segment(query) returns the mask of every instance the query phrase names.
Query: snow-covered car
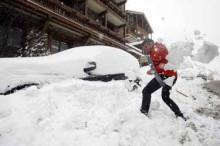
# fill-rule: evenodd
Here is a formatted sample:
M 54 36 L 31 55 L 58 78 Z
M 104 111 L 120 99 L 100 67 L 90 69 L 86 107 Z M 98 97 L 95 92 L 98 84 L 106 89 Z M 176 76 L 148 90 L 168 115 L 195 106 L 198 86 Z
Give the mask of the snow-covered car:
M 120 49 L 112 47 L 104 46 L 89 46 L 85 47 L 78 47 L 66 50 L 59 53 L 47 56 L 41 57 L 12 58 L 0 58 L 0 73 L 1 71 L 0 80 L 1 83 L 0 88 L 0 93 L 4 93 L 12 89 L 22 85 L 42 84 L 54 80 L 62 78 L 78 78 L 86 80 L 97 80 L 108 81 L 114 79 L 125 79 L 127 78 L 125 74 L 129 72 L 134 72 L 139 69 L 139 65 L 138 61 L 135 57 L 128 53 Z

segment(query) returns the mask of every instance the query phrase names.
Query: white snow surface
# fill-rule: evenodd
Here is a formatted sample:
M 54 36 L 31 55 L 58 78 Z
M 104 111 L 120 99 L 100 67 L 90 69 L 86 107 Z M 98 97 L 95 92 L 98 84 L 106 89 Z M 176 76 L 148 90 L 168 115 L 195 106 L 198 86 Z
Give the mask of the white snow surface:
M 137 70 L 139 68 L 139 64 L 136 58 L 122 50 L 116 48 L 105 46 L 91 46 L 89 47 L 78 47 L 67 50 L 53 55 L 42 57 L 13 58 L 0 59 L 0 71 L 1 73 L 0 78 L 1 84 L 0 89 L 0 93 L 8 89 L 8 88 L 12 88 L 20 84 L 29 83 L 38 83 L 42 84 L 51 80 L 55 80 L 59 78 L 73 77 L 80 78 L 88 76 L 83 70 L 84 68 L 88 66 L 88 62 L 95 61 L 96 63 L 96 69 L 90 73 L 100 75 L 109 74 L 124 73 Z M 10 85 L 10 87 L 7 86 Z
M 212 61 L 219 58 L 219 54 L 220 50 L 219 46 L 215 45 L 214 43 L 208 42 L 204 40 L 200 40 L 194 39 L 195 40 L 187 41 L 181 41 L 175 42 L 170 45 L 170 47 L 168 47 L 169 51 L 168 55 L 166 57 L 167 61 L 168 59 L 168 64 L 165 65 L 165 69 L 170 69 L 177 70 L 183 67 L 187 62 L 191 63 L 192 61 L 197 62 L 204 64 L 210 64 L 205 66 L 212 66 L 214 65 L 210 65 Z M 217 68 L 220 65 L 216 65 Z
M 1 71 L 0 80 L 0 89 L 4 90 L 8 86 L 14 86 L 28 82 L 33 82 L 42 83 L 40 87 L 32 86 L 14 93 L 6 96 L 0 95 L 0 146 L 92 146 L 169 146 L 173 145 L 178 146 L 220 146 L 220 99 L 218 95 L 208 91 L 204 88 L 204 84 L 210 82 L 197 77 L 198 73 L 213 77 L 211 79 L 218 82 L 220 74 L 219 66 L 220 56 L 215 57 L 209 64 L 204 64 L 199 62 L 193 61 L 189 58 L 184 59 L 180 69 L 178 69 L 179 77 L 171 92 L 171 98 L 177 103 L 184 114 L 190 118 L 186 122 L 181 119 L 176 117 L 168 107 L 161 99 L 161 89 L 156 92 L 152 95 L 152 103 L 150 109 L 149 118 L 139 112 L 142 98 L 141 92 L 144 87 L 153 77 L 146 74 L 149 67 L 138 68 L 137 62 L 134 57 L 120 50 L 113 48 L 97 46 L 77 48 L 46 57 L 26 58 L 0 58 Z M 132 76 L 139 76 L 143 81 L 142 87 L 133 92 L 129 92 L 126 86 L 129 82 L 128 81 L 94 82 L 84 81 L 77 78 L 87 76 L 82 70 L 87 61 L 92 61 L 103 62 L 104 65 L 103 70 L 99 68 L 93 73 L 109 73 L 127 71 Z M 105 54 L 107 50 L 108 56 L 111 60 L 101 54 Z M 122 63 L 118 69 L 116 66 Z M 179 56 L 174 56 L 177 60 Z M 111 62 L 116 60 L 120 62 Z M 184 94 L 180 94 L 176 91 L 178 91 Z M 113 53 L 112 49 L 117 52 Z

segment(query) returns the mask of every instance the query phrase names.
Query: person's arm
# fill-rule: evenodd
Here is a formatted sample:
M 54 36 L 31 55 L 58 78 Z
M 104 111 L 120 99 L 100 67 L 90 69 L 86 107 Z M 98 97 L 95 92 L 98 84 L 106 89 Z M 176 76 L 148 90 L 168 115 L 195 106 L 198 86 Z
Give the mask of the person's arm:
M 166 71 L 164 69 L 165 63 L 166 65 L 168 61 L 165 59 L 163 59 L 158 62 L 154 64 L 155 66 L 155 70 L 156 68 L 157 73 L 161 73 Z

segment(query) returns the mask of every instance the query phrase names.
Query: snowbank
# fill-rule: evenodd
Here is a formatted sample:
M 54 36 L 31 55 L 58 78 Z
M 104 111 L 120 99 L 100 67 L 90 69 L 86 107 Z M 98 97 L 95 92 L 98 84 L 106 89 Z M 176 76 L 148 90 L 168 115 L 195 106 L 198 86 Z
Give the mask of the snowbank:
M 117 56 L 113 53 L 112 48 L 105 48 L 110 58 L 100 55 L 106 51 L 96 49 L 100 47 L 95 47 L 79 48 L 73 49 L 47 57 L 35 58 L 27 58 L 1 59 L 0 64 L 2 66 L 0 79 L 1 83 L 6 83 L 0 85 L 1 89 L 26 81 L 41 81 L 44 83 L 48 80 L 48 84 L 43 84 L 38 88 L 34 86 L 19 91 L 13 94 L 6 96 L 0 95 L 0 146 L 38 146 L 42 145 L 51 146 L 91 146 L 120 146 L 144 146 L 148 145 L 157 146 L 168 146 L 172 145 L 179 146 L 185 145 L 190 146 L 216 146 L 220 145 L 219 119 L 220 103 L 219 96 L 213 94 L 204 89 L 204 85 L 207 81 L 196 77 L 200 73 L 204 73 L 209 74 L 215 72 L 215 76 L 219 76 L 217 68 L 209 68 L 219 64 L 219 56 L 212 60 L 209 65 L 193 61 L 188 57 L 184 57 L 184 61 L 180 66 L 178 79 L 170 94 L 171 98 L 178 104 L 182 112 L 190 118 L 186 122 L 179 118 L 178 120 L 161 98 L 161 89 L 155 92 L 152 96 L 152 102 L 148 118 L 139 112 L 142 96 L 142 88 L 154 77 L 146 75 L 149 66 L 141 68 L 140 72 L 128 71 L 128 74 L 135 76 L 138 74 L 143 80 L 143 86 L 135 92 L 129 92 L 126 87 L 127 81 L 112 81 L 107 83 L 101 82 L 90 82 L 72 78 L 73 75 L 84 76 L 83 67 L 89 61 L 96 61 L 99 68 L 96 73 L 106 73 L 107 71 L 120 71 L 133 70 L 132 66 L 139 69 L 137 61 L 134 57 L 120 50 L 113 48 L 114 52 L 122 55 Z M 181 48 L 181 46 L 185 46 L 186 50 L 190 50 L 190 44 L 186 45 L 181 45 L 173 48 Z M 191 81 L 184 78 L 184 76 L 193 77 Z M 177 91 L 183 92 L 186 96 L 184 96 Z M 122 66 L 115 67 L 121 62 Z M 91 49 L 91 54 L 86 52 Z M 178 54 L 174 58 L 178 59 Z M 117 63 L 112 66 L 112 62 Z M 106 69 L 105 66 L 112 67 Z
M 212 43 L 205 41 L 196 40 L 192 41 L 181 41 L 173 43 L 171 45 L 169 49 L 169 53 L 167 56 L 168 63 L 165 67 L 165 69 L 172 69 L 176 70 L 180 68 L 181 64 L 185 62 L 184 61 L 189 59 L 189 57 L 193 60 L 202 63 L 204 63 L 208 64 L 217 57 L 219 56 L 219 47 L 216 45 Z M 200 32 L 196 32 L 194 33 L 198 33 Z
M 125 87 L 124 81 L 114 81 L 106 83 L 100 82 L 89 82 L 76 79 L 64 79 L 44 85 L 40 89 L 33 87 L 17 92 L 8 96 L 0 96 L 0 146 L 27 146 L 31 145 L 38 146 L 42 145 L 51 146 L 90 146 L 91 144 L 94 146 L 118 146 L 120 145 L 127 146 L 131 145 L 136 146 L 141 146 L 150 145 L 157 146 L 161 145 L 165 146 L 176 145 L 176 146 L 187 145 L 204 146 L 202 145 L 218 146 L 220 142 L 219 139 L 219 121 L 214 119 L 210 115 L 203 114 L 208 112 L 215 111 L 211 106 L 212 102 L 219 103 L 216 97 L 208 98 L 213 95 L 200 88 L 201 80 L 185 81 L 180 78 L 177 83 L 171 94 L 171 98 L 177 102 L 181 109 L 190 119 L 186 122 L 181 119 L 177 119 L 167 106 L 161 99 L 161 91 L 159 90 L 152 95 L 152 105 L 150 109 L 150 119 L 139 112 L 141 101 L 141 90 L 134 92 L 129 92 Z M 146 84 L 153 76 L 146 76 L 146 68 L 143 68 L 142 73 L 146 78 L 144 84 Z M 188 97 L 184 97 L 176 92 L 175 88 L 182 92 L 187 93 Z M 197 115 L 197 109 L 201 109 Z M 209 109 L 207 112 L 207 106 Z
M 109 74 L 121 73 L 125 73 L 128 71 L 134 71 L 139 69 L 139 64 L 136 58 L 124 51 L 116 48 L 104 46 L 92 46 L 88 47 L 79 47 L 70 49 L 53 55 L 42 57 L 17 58 L 0 58 L 0 67 L 1 65 L 0 72 L 1 72 L 0 79 L 1 84 L 0 87 L 0 92 L 4 91 L 8 88 L 12 88 L 14 84 L 16 86 L 20 84 L 27 83 L 42 83 L 49 82 L 54 79 L 60 78 L 73 77 L 80 78 L 88 76 L 83 70 L 87 66 L 88 62 L 95 61 L 97 66 L 95 70 L 91 73 L 100 75 Z
M 216 45 L 209 42 L 204 41 L 202 46 L 199 48 L 198 53 L 192 56 L 192 59 L 196 61 L 198 61 L 204 63 L 208 63 L 214 59 L 215 57 L 219 56 L 218 47 L 217 45 L 216 47 Z
M 182 41 L 174 43 L 170 46 L 169 53 L 166 58 L 168 60 L 168 64 L 166 66 L 165 64 L 165 69 L 172 69 L 176 70 L 179 69 L 180 65 L 184 62 L 184 57 L 186 56 L 190 56 L 193 49 L 193 43 L 188 41 Z
M 220 96 L 220 80 L 216 80 L 218 81 L 210 81 L 210 82 L 205 84 L 206 88 L 213 92 L 214 92 Z

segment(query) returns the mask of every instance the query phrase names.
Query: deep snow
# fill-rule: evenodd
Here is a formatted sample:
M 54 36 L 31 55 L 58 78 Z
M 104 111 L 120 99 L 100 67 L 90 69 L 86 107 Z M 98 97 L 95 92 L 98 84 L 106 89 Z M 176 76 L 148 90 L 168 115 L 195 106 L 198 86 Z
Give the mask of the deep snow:
M 0 64 L 0 73 L 1 71 L 0 79 L 1 83 L 0 88 L 0 93 L 20 84 L 29 83 L 34 83 L 43 84 L 49 82 L 53 80 L 61 79 L 69 77 L 81 78 L 89 76 L 82 70 L 88 66 L 88 62 L 95 61 L 97 66 L 95 70 L 90 73 L 97 75 L 113 74 L 120 73 L 124 73 L 137 70 L 139 68 L 139 64 L 137 60 L 130 54 L 125 52 L 120 49 L 115 48 L 107 46 L 91 46 L 89 47 L 78 47 L 74 48 L 55 54 L 49 56 L 39 57 L 14 58 L 7 58 L 1 59 Z
M 28 81 L 41 81 L 42 84 L 38 87 L 34 86 L 16 92 L 6 96 L 0 95 L 0 146 L 38 146 L 42 145 L 51 146 L 145 146 L 149 145 L 154 146 L 161 145 L 165 146 L 176 145 L 203 146 L 216 146 L 220 145 L 220 118 L 219 114 L 220 108 L 220 101 L 219 96 L 205 89 L 205 83 L 209 83 L 211 79 L 217 81 L 219 80 L 220 72 L 219 68 L 215 68 L 219 63 L 220 56 L 217 56 L 208 64 L 192 61 L 190 57 L 184 57 L 183 61 L 180 65 L 178 80 L 171 93 L 171 98 L 177 103 L 184 114 L 190 118 L 186 123 L 181 119 L 177 119 L 161 98 L 161 89 L 152 95 L 152 104 L 150 109 L 149 118 L 139 112 L 142 97 L 141 90 L 153 77 L 145 74 L 149 67 L 144 67 L 139 70 L 127 68 L 129 77 L 138 76 L 143 79 L 142 87 L 133 92 L 128 92 L 129 81 L 96 82 L 91 82 L 85 81 L 75 78 L 63 70 L 63 74 L 59 76 L 52 74 L 40 74 L 46 70 L 31 73 L 31 69 L 38 70 L 39 65 L 33 66 L 37 58 L 29 58 L 29 62 L 19 64 L 21 58 L 7 59 L 0 59 L 5 68 L 4 73 L 0 75 L 0 81 L 6 83 L 0 85 L 1 89 L 5 89 L 6 85 L 14 86 L 23 80 Z M 122 51 L 118 57 L 122 62 L 125 55 L 136 64 L 134 58 L 130 55 Z M 69 49 L 68 53 L 63 52 L 60 54 L 66 54 L 62 57 L 63 61 L 70 55 Z M 197 75 L 202 74 L 208 79 L 206 81 Z M 63 69 L 64 64 L 60 64 L 56 70 Z M 53 58 L 57 62 L 59 54 L 55 54 Z M 82 66 L 75 66 L 81 69 L 76 71 L 82 72 Z M 70 61 L 65 64 L 67 66 L 74 63 Z M 113 71 L 118 68 L 111 67 L 109 70 Z M 96 52 L 100 52 L 102 48 L 98 48 Z M 116 54 L 108 53 L 110 57 Z M 14 70 L 22 69 L 20 73 Z M 53 73 L 53 69 L 46 69 Z M 104 61 L 105 58 L 101 58 L 100 62 Z M 19 82 L 15 82 L 15 79 L 19 79 Z M 121 66 L 127 65 L 129 63 L 125 63 Z M 89 46 L 84 49 L 91 49 Z M 178 91 L 186 95 L 179 94 Z M 44 66 L 49 65 L 40 63 Z

